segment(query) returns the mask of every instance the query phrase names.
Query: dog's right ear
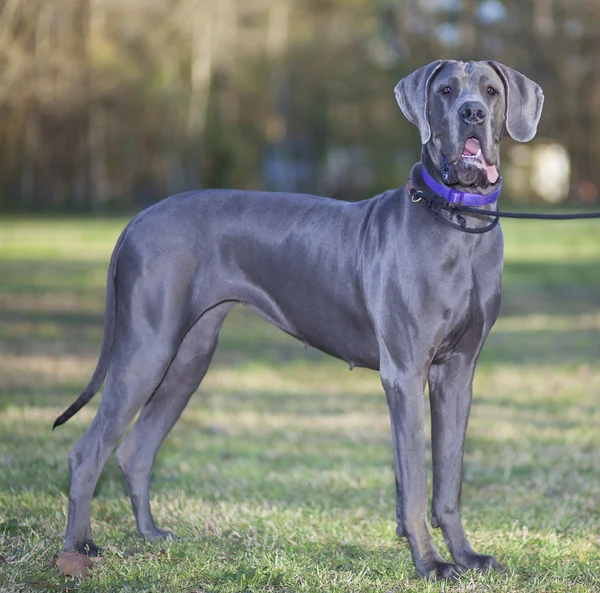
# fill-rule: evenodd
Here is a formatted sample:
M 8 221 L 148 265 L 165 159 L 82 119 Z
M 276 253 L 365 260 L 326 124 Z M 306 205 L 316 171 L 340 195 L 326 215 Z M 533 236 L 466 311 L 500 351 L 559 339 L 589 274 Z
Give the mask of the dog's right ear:
M 429 140 L 431 136 L 431 131 L 428 119 L 428 105 L 429 87 L 434 76 L 437 72 L 447 61 L 445 60 L 439 60 L 419 69 L 402 79 L 396 86 L 394 90 L 397 101 L 404 115 L 409 121 L 417 126 L 419 130 L 422 144 L 425 145 Z

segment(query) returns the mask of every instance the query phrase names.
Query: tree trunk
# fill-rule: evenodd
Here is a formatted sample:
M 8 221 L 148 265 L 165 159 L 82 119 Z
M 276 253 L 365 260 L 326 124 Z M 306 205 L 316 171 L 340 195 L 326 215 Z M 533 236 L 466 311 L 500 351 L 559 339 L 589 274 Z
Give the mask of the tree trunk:
M 36 177 L 36 161 L 38 152 L 39 140 L 39 126 L 38 115 L 33 110 L 29 110 L 26 115 L 24 141 L 23 160 L 21 170 L 21 194 L 20 207 L 24 210 L 31 210 L 35 203 Z

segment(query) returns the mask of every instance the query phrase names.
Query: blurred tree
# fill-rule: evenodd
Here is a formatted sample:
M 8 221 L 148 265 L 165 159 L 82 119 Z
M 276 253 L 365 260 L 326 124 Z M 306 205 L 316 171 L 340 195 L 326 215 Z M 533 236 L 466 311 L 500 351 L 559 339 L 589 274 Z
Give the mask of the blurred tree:
M 547 102 L 539 134 L 564 144 L 572 158 L 572 198 L 593 198 L 599 186 L 600 131 L 600 8 L 596 0 L 531 0 L 185 0 L 0 0 L 0 205 L 10 208 L 69 208 L 100 211 L 109 208 L 139 208 L 171 193 L 205 186 L 258 187 L 316 192 L 356 199 L 402 183 L 419 153 L 418 134 L 399 113 L 392 91 L 397 79 L 438 57 L 465 59 L 496 59 L 523 71 L 544 86 Z

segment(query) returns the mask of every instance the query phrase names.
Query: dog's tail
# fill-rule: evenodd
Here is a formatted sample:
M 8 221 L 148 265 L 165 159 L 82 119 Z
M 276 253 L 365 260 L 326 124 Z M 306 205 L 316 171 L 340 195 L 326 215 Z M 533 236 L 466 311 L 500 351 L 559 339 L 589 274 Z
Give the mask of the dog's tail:
M 96 368 L 88 385 L 82 393 L 55 421 L 53 425 L 53 430 L 67 421 L 91 400 L 98 391 L 108 371 L 112 349 L 114 334 L 116 314 L 116 268 L 118 255 L 125 238 L 128 227 L 126 227 L 118 239 L 112 254 L 108 271 L 107 281 L 103 339 L 100 353 Z

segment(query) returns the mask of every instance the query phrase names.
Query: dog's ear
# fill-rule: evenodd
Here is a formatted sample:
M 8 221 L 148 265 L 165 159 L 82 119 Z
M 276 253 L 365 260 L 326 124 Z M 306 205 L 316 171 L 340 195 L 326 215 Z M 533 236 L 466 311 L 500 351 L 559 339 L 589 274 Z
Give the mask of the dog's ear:
M 444 60 L 438 60 L 417 70 L 404 78 L 397 84 L 394 90 L 397 102 L 404 115 L 409 121 L 417 126 L 419 130 L 422 144 L 425 145 L 429 140 L 431 136 L 431 131 L 428 119 L 428 102 L 429 88 L 432 80 L 437 71 L 447 62 Z
M 515 140 L 521 142 L 528 142 L 535 136 L 541 115 L 544 100 L 544 96 L 540 86 L 515 70 L 497 62 L 491 61 L 489 63 L 500 77 L 504 84 L 506 96 L 506 128 L 511 137 Z

